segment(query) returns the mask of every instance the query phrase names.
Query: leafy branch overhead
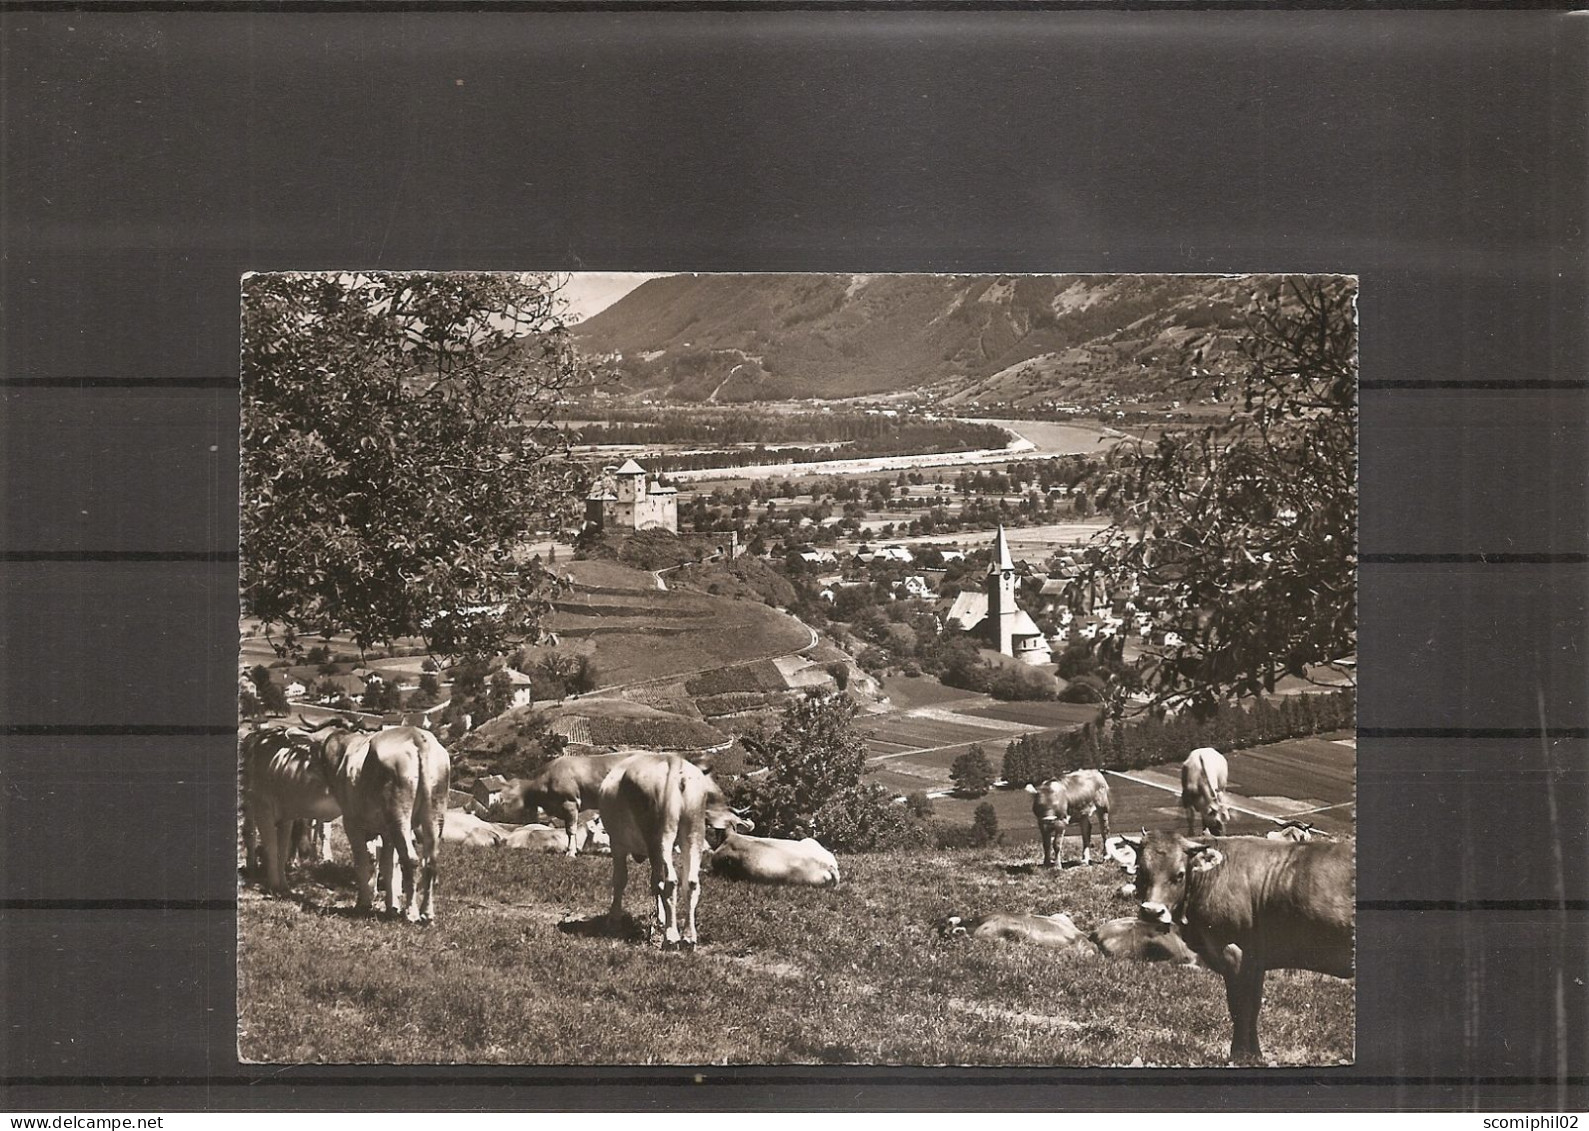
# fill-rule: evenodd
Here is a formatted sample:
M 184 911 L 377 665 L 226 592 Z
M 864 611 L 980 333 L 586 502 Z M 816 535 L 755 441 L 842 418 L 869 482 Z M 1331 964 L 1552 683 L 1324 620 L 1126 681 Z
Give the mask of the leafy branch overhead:
M 582 472 L 569 459 L 553 415 L 558 398 L 581 377 L 561 316 L 555 277 L 473 273 L 337 274 L 253 274 L 243 280 L 242 403 L 242 585 L 245 612 L 281 630 L 288 649 L 305 633 L 347 631 L 361 647 L 422 635 L 433 650 L 450 656 L 483 651 L 534 633 L 556 579 L 518 550 L 530 534 L 570 526 Z
M 1355 281 L 1341 276 L 1265 280 L 1254 301 L 1235 372 L 1207 372 L 1195 343 L 1189 355 L 1188 397 L 1215 395 L 1235 404 L 1231 417 L 1204 428 L 1166 431 L 1157 441 L 1122 447 L 1114 456 L 1118 476 L 1136 486 L 1128 513 L 1100 537 L 1093 566 L 1111 592 L 1128 591 L 1172 635 L 1159 658 L 1148 663 L 1143 676 L 1157 703 L 1207 712 L 1225 697 L 1272 692 L 1278 679 L 1349 659 L 1356 650 L 1356 354 Z

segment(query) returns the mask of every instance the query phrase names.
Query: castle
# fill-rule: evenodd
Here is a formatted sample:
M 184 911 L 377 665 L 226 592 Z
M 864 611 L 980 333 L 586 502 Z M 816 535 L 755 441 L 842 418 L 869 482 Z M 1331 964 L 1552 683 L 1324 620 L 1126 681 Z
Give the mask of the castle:
M 610 483 L 604 479 L 586 500 L 586 524 L 604 530 L 630 530 L 663 529 L 676 534 L 678 526 L 677 489 L 647 480 L 647 472 L 635 460 L 629 459 L 611 475 Z
M 984 592 L 962 592 L 955 599 L 945 619 L 968 632 L 982 637 L 988 647 L 1032 665 L 1052 663 L 1052 653 L 1041 631 L 1026 612 L 1020 609 L 1016 601 L 1016 574 L 1002 525 L 997 531 Z

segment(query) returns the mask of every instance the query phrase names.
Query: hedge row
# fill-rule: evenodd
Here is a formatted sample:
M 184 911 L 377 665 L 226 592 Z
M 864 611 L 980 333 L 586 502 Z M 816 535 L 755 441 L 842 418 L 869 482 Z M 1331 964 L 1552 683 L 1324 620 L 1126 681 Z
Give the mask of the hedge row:
M 1344 690 L 1330 693 L 1281 696 L 1244 705 L 1228 705 L 1206 721 L 1185 716 L 1138 721 L 1102 728 L 1089 724 L 1081 729 L 1057 734 L 1025 735 L 1007 746 L 1003 763 L 1003 778 L 1011 784 L 1044 781 L 1081 768 L 1132 770 L 1182 759 L 1194 748 L 1212 747 L 1226 753 L 1271 742 L 1355 726 L 1355 691 Z

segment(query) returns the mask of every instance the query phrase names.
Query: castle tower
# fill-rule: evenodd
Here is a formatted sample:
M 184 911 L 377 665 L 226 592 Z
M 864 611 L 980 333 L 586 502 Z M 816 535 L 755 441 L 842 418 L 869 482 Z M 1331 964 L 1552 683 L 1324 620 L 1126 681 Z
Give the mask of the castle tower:
M 988 607 L 988 635 L 993 646 L 1004 655 L 1014 655 L 1014 638 L 1020 613 L 1016 600 L 1016 575 L 1002 525 L 998 528 L 993 549 L 993 559 L 989 567 L 986 584 Z
M 645 471 L 634 459 L 628 459 L 615 473 L 616 495 L 620 502 L 632 504 L 645 496 Z

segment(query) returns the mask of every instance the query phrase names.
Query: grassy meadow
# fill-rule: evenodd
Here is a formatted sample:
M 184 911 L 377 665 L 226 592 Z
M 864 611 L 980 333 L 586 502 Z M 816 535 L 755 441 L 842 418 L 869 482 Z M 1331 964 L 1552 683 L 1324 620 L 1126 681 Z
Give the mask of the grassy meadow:
M 754 1064 L 1220 1065 L 1226 1063 L 1230 1030 L 1221 981 L 1203 970 L 1073 957 L 1026 945 L 942 939 L 936 925 L 947 914 L 1066 911 L 1083 927 L 1133 911 L 1112 865 L 1044 871 L 1024 847 L 842 858 L 843 886 L 821 890 L 765 887 L 704 874 L 697 952 L 665 953 L 648 944 L 634 921 L 622 938 L 603 930 L 611 861 L 448 845 L 443 857 L 435 927 L 353 916 L 351 871 L 341 859 L 294 878 L 298 899 L 271 899 L 245 884 L 239 908 L 239 1051 L 244 1060 L 271 1062 Z M 1270 974 L 1261 1024 L 1266 1059 L 1286 1064 L 1336 1064 L 1353 1057 L 1354 985 L 1319 975 L 1289 971 Z M 647 869 L 631 868 L 627 906 L 634 917 L 645 914 Z

